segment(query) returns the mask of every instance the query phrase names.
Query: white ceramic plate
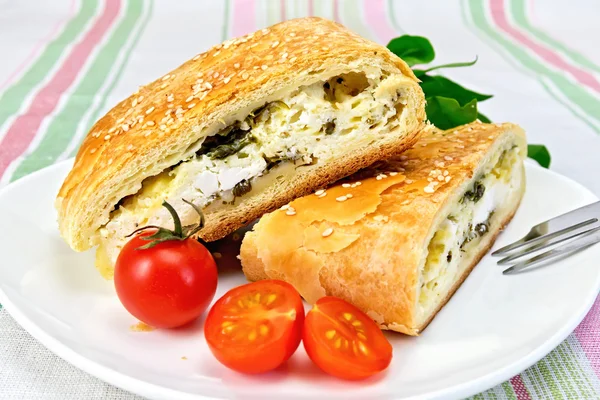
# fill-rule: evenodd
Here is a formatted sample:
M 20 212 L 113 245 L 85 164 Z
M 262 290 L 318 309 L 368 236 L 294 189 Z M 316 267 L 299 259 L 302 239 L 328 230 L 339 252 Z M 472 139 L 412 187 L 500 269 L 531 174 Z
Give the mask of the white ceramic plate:
M 600 288 L 600 246 L 595 246 L 562 261 L 530 273 L 504 277 L 492 257 L 485 257 L 421 337 L 411 338 L 396 334 L 387 334 L 394 347 L 394 357 L 388 372 L 366 382 L 348 383 L 328 377 L 312 366 L 301 346 L 286 366 L 275 372 L 259 377 L 242 376 L 223 368 L 210 354 L 202 334 L 202 320 L 186 330 L 131 332 L 130 327 L 136 322 L 120 305 L 111 283 L 103 280 L 93 267 L 93 252 L 75 253 L 60 239 L 55 222 L 54 197 L 71 164 L 65 162 L 29 176 L 6 188 L 0 194 L 0 301 L 20 324 L 49 349 L 76 366 L 114 385 L 153 399 L 256 398 L 325 398 L 329 399 L 410 398 L 454 399 L 472 395 L 509 379 L 537 361 L 559 344 L 579 323 L 591 306 Z M 529 164 L 527 168 L 528 188 L 523 202 L 513 221 L 499 239 L 496 247 L 520 238 L 533 224 L 596 200 L 595 196 L 579 185 L 554 173 Z M 230 288 L 246 281 L 239 270 L 229 268 L 221 273 L 216 299 Z

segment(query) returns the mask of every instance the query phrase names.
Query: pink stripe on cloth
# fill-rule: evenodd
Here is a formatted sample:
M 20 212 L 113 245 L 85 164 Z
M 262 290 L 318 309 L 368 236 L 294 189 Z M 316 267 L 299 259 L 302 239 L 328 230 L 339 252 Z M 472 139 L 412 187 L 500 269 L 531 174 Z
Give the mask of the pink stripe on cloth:
M 600 93 L 600 82 L 590 73 L 568 63 L 558 54 L 547 48 L 533 41 L 519 31 L 510 25 L 506 16 L 504 2 L 503 0 L 490 0 L 490 9 L 493 20 L 501 29 L 520 43 L 531 50 L 541 58 L 551 65 L 562 70 L 567 72 L 571 75 L 580 83 Z
M 314 15 L 314 7 L 313 0 L 308 0 L 308 16 L 310 17 Z
M 339 7 L 338 0 L 334 0 L 333 5 L 333 12 L 334 20 L 339 23 L 341 23 L 341 19 L 339 13 Z
M 79 43 L 73 47 L 72 51 L 51 79 L 35 96 L 26 112 L 15 119 L 0 144 L 0 178 L 4 173 L 11 162 L 24 153 L 34 138 L 42 122 L 56 107 L 63 93 L 71 86 L 82 69 L 94 48 L 98 45 L 118 16 L 121 5 L 121 0 L 107 0 L 105 9 L 100 17 Z
M 245 35 L 255 31 L 257 26 L 256 21 L 256 0 L 236 0 L 233 5 L 234 8 L 233 13 L 233 36 L 237 37 Z
M 596 375 L 600 378 L 600 296 L 595 302 L 591 309 L 580 325 L 575 329 L 574 333 L 586 355 L 589 362 Z
M 285 0 L 280 0 L 280 21 L 284 21 L 287 19 L 286 16 L 286 11 Z
M 77 0 L 72 0 L 71 3 L 68 15 L 58 22 L 49 34 L 43 38 L 36 44 L 31 52 L 27 57 L 0 85 L 0 91 L 15 80 L 16 76 L 20 75 L 27 65 L 29 65 L 38 53 L 39 54 L 41 49 L 45 48 L 48 44 L 58 33 L 61 29 L 75 14 L 77 10 L 76 8 Z
M 531 398 L 527 389 L 520 375 L 518 375 L 510 379 L 510 383 L 512 386 L 514 391 L 517 398 L 517 400 L 531 400 Z
M 363 0 L 363 8 L 367 24 L 375 33 L 381 43 L 386 44 L 397 35 L 396 31 L 391 26 L 387 17 L 384 0 Z

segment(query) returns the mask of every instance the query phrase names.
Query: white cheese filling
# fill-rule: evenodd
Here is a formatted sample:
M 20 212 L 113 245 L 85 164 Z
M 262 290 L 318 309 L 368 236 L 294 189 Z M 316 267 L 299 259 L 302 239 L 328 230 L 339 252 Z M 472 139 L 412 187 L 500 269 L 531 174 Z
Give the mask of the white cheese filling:
M 100 244 L 97 255 L 97 263 L 100 269 L 110 269 L 122 247 L 128 240 L 124 237 L 140 226 L 149 225 L 172 226 L 171 217 L 161 205 L 163 200 L 167 201 L 178 211 L 184 225 L 194 223 L 198 217 L 189 206 L 183 203 L 183 198 L 203 208 L 219 202 L 235 202 L 236 185 L 246 182 L 253 184 L 258 177 L 274 174 L 285 176 L 286 165 L 289 174 L 299 166 L 315 163 L 325 163 L 342 149 L 346 150 L 366 146 L 376 137 L 391 131 L 401 124 L 404 117 L 403 110 L 407 100 L 398 89 L 407 78 L 400 75 L 382 76 L 350 73 L 297 89 L 280 100 L 270 103 L 236 125 L 235 131 L 248 143 L 225 157 L 215 157 L 210 151 L 198 154 L 194 157 L 157 176 L 146 179 L 141 190 L 123 200 L 111 215 L 110 221 L 100 229 Z M 212 139 L 229 137 L 216 134 Z
M 466 266 L 464 260 L 470 260 L 472 252 L 478 252 L 478 244 L 482 237 L 488 233 L 488 226 L 493 223 L 494 213 L 520 186 L 521 175 L 516 167 L 519 149 L 515 147 L 499 155 L 497 163 L 470 189 L 471 193 L 476 192 L 475 185 L 480 184 L 485 188 L 482 195 L 474 201 L 474 197 L 470 197 L 469 193 L 458 202 L 438 229 L 429 243 L 427 259 L 420 275 L 419 310 L 421 315 L 429 315 L 448 292 Z

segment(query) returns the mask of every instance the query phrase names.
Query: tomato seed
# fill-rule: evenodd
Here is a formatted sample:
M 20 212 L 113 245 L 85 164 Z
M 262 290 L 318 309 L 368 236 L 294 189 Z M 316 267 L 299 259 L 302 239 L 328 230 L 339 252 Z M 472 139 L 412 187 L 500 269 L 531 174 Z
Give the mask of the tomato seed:
M 328 330 L 330 331 L 326 331 L 325 336 L 326 336 L 328 340 L 329 338 L 330 340 L 335 336 L 337 332 L 334 330 Z

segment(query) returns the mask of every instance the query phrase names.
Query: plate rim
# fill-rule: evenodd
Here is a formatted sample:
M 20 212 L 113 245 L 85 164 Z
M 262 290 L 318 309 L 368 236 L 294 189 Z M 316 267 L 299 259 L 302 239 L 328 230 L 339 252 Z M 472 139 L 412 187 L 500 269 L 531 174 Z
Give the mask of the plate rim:
M 206 397 L 206 395 L 175 390 L 136 378 L 103 365 L 80 354 L 46 332 L 32 320 L 20 311 L 19 307 L 13 303 L 0 287 L 0 304 L 16 322 L 47 349 L 57 356 L 81 370 L 109 384 L 135 394 L 154 399 L 169 399 L 173 398 L 195 400 L 211 400 L 223 397 Z M 585 302 L 578 313 L 573 313 L 568 321 L 542 344 L 520 359 L 497 370 L 470 381 L 428 393 L 424 397 L 432 399 L 459 398 L 468 397 L 494 387 L 514 377 L 539 361 L 553 350 L 568 337 L 583 320 L 593 306 L 600 291 L 600 273 L 595 283 L 596 290 L 588 294 Z M 71 158 L 41 169 L 5 186 L 0 188 L 0 198 L 8 192 L 27 183 L 38 176 L 47 173 L 51 170 L 63 168 L 75 159 Z M 526 168 L 536 169 L 552 175 L 554 179 L 558 179 L 577 186 L 598 202 L 598 196 L 590 190 L 573 179 L 558 173 L 552 170 L 543 168 L 527 159 Z M 421 399 L 424 395 L 414 395 L 404 399 L 409 400 Z

